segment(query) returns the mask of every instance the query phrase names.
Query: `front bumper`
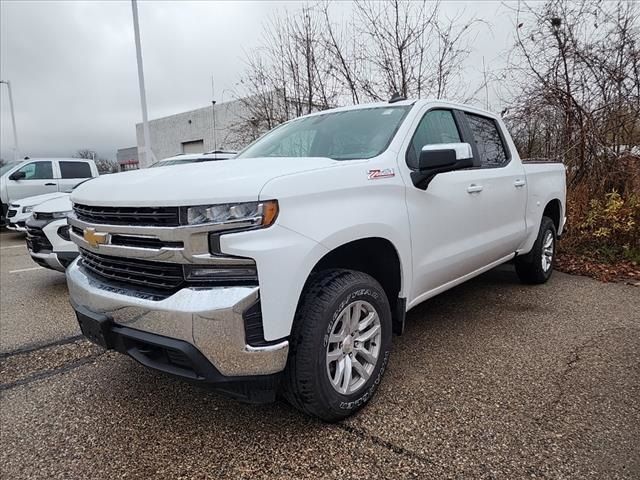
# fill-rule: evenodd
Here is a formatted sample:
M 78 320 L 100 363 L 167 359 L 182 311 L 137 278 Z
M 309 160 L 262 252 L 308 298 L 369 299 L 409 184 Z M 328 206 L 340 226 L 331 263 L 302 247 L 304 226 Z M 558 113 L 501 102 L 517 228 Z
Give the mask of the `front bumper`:
M 19 222 L 10 222 L 6 224 L 6 228 L 13 231 L 21 232 L 25 233 L 26 231 L 25 221 L 21 221 Z
M 29 254 L 34 262 L 43 267 L 52 269 L 57 271 L 64 272 L 67 266 L 78 256 L 78 252 L 34 252 L 29 249 Z
M 256 347 L 246 344 L 243 313 L 259 299 L 259 288 L 252 287 L 185 288 L 162 300 L 153 300 L 144 294 L 121 288 L 115 284 L 107 283 L 87 274 L 76 259 L 67 270 L 67 281 L 72 304 L 77 311 L 106 316 L 112 323 L 114 328 L 125 328 L 183 342 L 194 347 L 222 377 L 240 377 L 269 375 L 281 372 L 286 365 L 289 343 L 285 340 L 271 345 Z M 200 379 L 216 383 L 216 379 L 200 375 Z M 156 365 L 141 362 L 150 367 L 163 370 Z

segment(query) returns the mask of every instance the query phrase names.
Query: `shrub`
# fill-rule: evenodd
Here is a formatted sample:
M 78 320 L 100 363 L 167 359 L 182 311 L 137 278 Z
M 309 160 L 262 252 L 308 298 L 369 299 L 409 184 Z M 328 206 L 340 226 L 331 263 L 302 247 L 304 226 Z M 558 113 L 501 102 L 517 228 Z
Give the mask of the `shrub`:
M 571 232 L 568 247 L 577 253 L 588 254 L 597 254 L 604 260 L 610 262 L 626 259 L 636 261 L 640 258 L 640 197 L 636 194 L 630 194 L 624 198 L 618 192 L 614 191 L 606 194 L 602 197 L 589 200 L 587 207 L 581 213 L 580 218 L 575 218 L 575 229 Z

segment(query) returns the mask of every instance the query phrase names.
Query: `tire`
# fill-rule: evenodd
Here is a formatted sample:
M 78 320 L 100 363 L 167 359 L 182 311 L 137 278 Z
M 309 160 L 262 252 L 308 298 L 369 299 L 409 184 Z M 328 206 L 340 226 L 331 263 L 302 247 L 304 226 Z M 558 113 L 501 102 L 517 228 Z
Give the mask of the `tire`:
M 553 222 L 549 217 L 543 216 L 541 222 L 539 232 L 531 252 L 521 257 L 516 257 L 515 262 L 516 273 L 521 281 L 526 284 L 542 284 L 547 282 L 551 276 L 555 259 L 557 235 L 555 226 Z M 549 241 L 551 242 L 549 248 Z
M 310 278 L 298 306 L 290 340 L 290 351 L 283 383 L 283 395 L 294 407 L 307 414 L 329 422 L 335 422 L 350 416 L 365 405 L 373 396 L 385 371 L 390 353 L 392 330 L 391 311 L 385 292 L 377 281 L 365 273 L 349 270 L 336 269 L 319 272 Z M 360 322 L 353 322 L 350 330 L 347 325 L 347 311 Z M 340 372 L 348 372 L 352 375 L 348 378 Z M 349 337 L 349 330 L 356 331 Z

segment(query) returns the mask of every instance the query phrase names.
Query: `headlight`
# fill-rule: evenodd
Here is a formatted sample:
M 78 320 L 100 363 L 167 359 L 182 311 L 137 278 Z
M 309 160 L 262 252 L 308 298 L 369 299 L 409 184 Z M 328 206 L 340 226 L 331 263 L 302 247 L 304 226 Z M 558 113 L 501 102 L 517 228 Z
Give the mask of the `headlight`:
M 243 227 L 260 226 L 265 227 L 271 225 L 275 220 L 278 214 L 278 203 L 274 200 L 262 202 L 249 202 L 229 204 L 208 205 L 191 207 L 187 209 L 187 222 L 189 225 L 210 224 L 228 224 L 231 229 L 236 223 Z
M 70 211 L 64 211 L 62 212 L 56 212 L 52 213 L 52 218 L 65 218 L 72 212 Z
M 22 212 L 24 213 L 28 213 L 32 212 L 34 207 L 32 206 L 26 206 L 22 208 Z

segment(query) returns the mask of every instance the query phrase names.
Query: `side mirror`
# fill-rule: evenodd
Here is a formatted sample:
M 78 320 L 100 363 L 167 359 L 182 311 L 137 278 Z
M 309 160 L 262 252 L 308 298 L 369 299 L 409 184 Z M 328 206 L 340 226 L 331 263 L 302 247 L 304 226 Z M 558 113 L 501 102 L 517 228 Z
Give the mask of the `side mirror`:
M 18 180 L 23 179 L 26 177 L 26 173 L 23 171 L 15 171 L 17 172 L 13 172 L 9 177 L 10 180 Z
M 473 152 L 470 144 L 466 143 L 451 143 L 447 144 L 437 144 L 427 145 L 422 148 L 418 161 L 418 170 L 411 173 L 411 177 L 415 186 L 422 189 L 426 189 L 431 180 L 438 174 L 470 167 L 473 167 Z
M 439 144 L 427 145 L 422 148 L 419 159 L 418 168 L 421 172 L 425 171 L 438 170 L 437 174 L 445 171 L 449 171 L 472 166 L 473 154 L 471 147 L 468 143 L 452 143 L 450 144 Z

